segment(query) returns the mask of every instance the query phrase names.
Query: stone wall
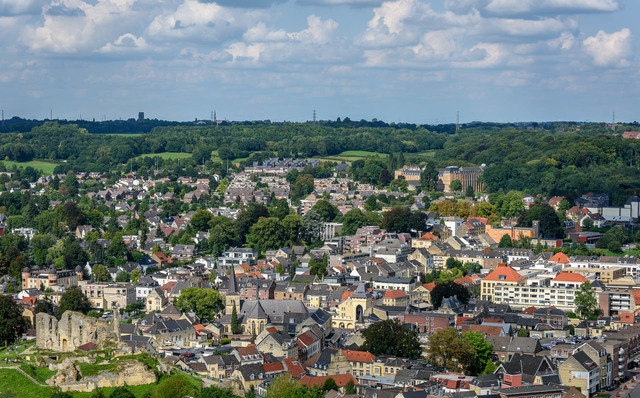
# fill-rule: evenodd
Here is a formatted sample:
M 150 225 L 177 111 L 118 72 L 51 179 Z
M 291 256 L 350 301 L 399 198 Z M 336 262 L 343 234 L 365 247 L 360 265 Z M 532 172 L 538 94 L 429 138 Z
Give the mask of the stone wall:
M 143 364 L 135 360 L 126 361 L 118 364 L 117 369 L 112 371 L 105 371 L 95 376 L 83 377 L 78 367 L 74 365 L 72 357 L 69 361 L 64 363 L 59 369 L 57 374 L 48 381 L 48 384 L 58 386 L 62 391 L 89 392 L 98 388 L 102 388 L 140 385 L 152 383 L 157 381 L 157 375 Z
M 120 343 L 120 325 L 118 317 L 115 317 L 113 322 L 110 323 L 104 320 L 87 316 L 77 312 L 68 311 L 64 313 L 59 321 L 53 316 L 43 313 L 38 313 L 36 317 L 36 344 L 38 348 L 62 352 L 74 351 L 80 346 L 89 342 L 97 344 L 99 348 L 103 348 L 106 343 Z

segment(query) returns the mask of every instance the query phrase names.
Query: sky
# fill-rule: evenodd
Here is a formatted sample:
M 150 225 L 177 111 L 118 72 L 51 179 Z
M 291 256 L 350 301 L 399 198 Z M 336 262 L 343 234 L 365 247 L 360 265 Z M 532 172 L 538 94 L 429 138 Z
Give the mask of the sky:
M 640 64 L 638 60 L 640 0 L 158 0 L 0 0 L 0 107 L 6 117 L 78 119 L 128 119 L 144 111 L 147 118 L 186 121 L 209 118 L 215 109 L 218 119 L 239 120 L 311 121 L 314 110 L 319 120 L 343 118 L 434 124 L 455 122 L 458 111 L 460 121 L 612 121 L 640 121 Z

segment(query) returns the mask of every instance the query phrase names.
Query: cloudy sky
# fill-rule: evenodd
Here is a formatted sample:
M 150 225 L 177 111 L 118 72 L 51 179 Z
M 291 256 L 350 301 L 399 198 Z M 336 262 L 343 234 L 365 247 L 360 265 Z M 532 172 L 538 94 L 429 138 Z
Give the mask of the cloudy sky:
M 310 120 L 315 109 L 320 120 L 344 117 L 425 123 L 453 123 L 459 110 L 461 121 L 535 121 L 558 120 L 611 121 L 613 111 L 619 121 L 639 120 L 640 74 L 638 51 L 640 0 L 155 0 L 0 0 L 0 106 L 7 117 L 46 118 L 52 109 L 54 118 L 114 119 L 136 117 L 141 110 L 150 118 L 185 120 L 209 118 L 212 111 L 231 120 Z

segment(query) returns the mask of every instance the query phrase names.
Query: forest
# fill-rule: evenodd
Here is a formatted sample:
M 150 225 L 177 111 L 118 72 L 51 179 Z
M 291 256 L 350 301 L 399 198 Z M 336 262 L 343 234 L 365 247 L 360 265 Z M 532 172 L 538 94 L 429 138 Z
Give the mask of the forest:
M 238 122 L 219 125 L 152 121 L 96 122 L 41 122 L 20 120 L 4 124 L 0 130 L 0 159 L 18 162 L 41 160 L 58 164 L 53 173 L 96 171 L 107 172 L 153 168 L 154 160 L 139 156 L 174 152 L 192 154 L 192 162 L 185 161 L 184 166 L 195 169 L 204 163 L 207 170 L 222 173 L 230 161 L 239 167 L 271 157 L 288 158 L 323 158 L 337 155 L 347 150 L 375 152 L 392 156 L 356 162 L 350 173 L 357 181 L 378 182 L 373 165 L 377 170 L 388 169 L 382 182 L 386 184 L 393 170 L 408 164 L 441 167 L 450 165 L 467 166 L 487 165 L 483 178 L 488 192 L 508 192 L 514 190 L 547 196 L 562 195 L 572 199 L 590 191 L 608 193 L 614 206 L 623 204 L 627 197 L 639 193 L 638 167 L 640 163 L 640 141 L 621 137 L 621 131 L 640 130 L 638 123 L 619 125 L 614 132 L 602 123 L 579 124 L 575 123 L 515 124 L 475 123 L 461 125 L 457 131 L 454 125 L 422 126 L 407 124 L 389 124 L 375 120 L 355 122 L 347 118 L 334 122 L 304 123 Z M 20 177 L 33 181 L 41 172 L 29 170 L 17 170 Z

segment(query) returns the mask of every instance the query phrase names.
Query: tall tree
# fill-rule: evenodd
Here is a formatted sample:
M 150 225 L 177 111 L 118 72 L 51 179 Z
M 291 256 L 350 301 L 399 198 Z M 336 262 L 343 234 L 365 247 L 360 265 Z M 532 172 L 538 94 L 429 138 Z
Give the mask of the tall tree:
M 598 307 L 597 299 L 595 294 L 595 290 L 589 282 L 584 282 L 580 287 L 579 291 L 576 293 L 574 302 L 576 306 L 578 312 L 585 318 L 590 319 L 594 319 L 598 316 L 600 311 Z
M 95 264 L 92 268 L 92 279 L 97 282 L 108 282 L 112 281 L 111 275 L 108 270 L 106 266 L 103 264 Z
M 417 332 L 406 327 L 397 320 L 385 320 L 374 323 L 364 330 L 363 334 L 365 338 L 365 342 L 359 349 L 370 352 L 375 356 L 384 354 L 415 359 L 420 357 L 422 351 Z
M 444 367 L 450 369 L 461 370 L 468 369 L 473 362 L 474 356 L 474 350 L 469 340 L 463 338 L 456 329 L 449 327 L 449 328 L 438 330 L 429 337 L 429 343 L 427 351 L 427 355 L 431 363 L 437 366 Z
M 232 310 L 231 321 L 231 330 L 233 334 L 239 334 L 241 331 L 238 321 L 237 311 L 235 303 L 234 302 L 234 306 Z
M 492 345 L 487 342 L 483 333 L 481 332 L 467 332 L 462 334 L 462 337 L 470 343 L 474 350 L 474 359 L 471 364 L 469 369 L 473 375 L 480 375 L 484 370 L 488 364 L 492 363 L 493 349 Z
M 508 234 L 504 234 L 501 238 L 499 243 L 498 246 L 500 248 L 513 248 L 513 244 L 511 238 Z
M 76 286 L 72 286 L 67 288 L 65 292 L 61 296 L 58 306 L 56 310 L 56 316 L 59 320 L 65 311 L 76 311 L 85 314 L 91 309 L 91 305 L 87 297 L 85 296 L 80 288 Z
M 463 187 L 461 182 L 459 179 L 455 179 L 450 183 L 449 187 L 451 191 L 457 192 L 462 191 Z
M 177 308 L 184 312 L 195 312 L 198 317 L 204 322 L 210 322 L 216 319 L 217 314 L 224 309 L 224 300 L 217 290 L 201 288 L 192 287 L 183 289 L 175 304 Z
M 435 167 L 435 163 L 430 161 L 427 164 L 420 175 L 420 184 L 423 191 L 435 191 L 437 187 L 438 177 L 438 172 Z
M 0 323 L 0 344 L 11 344 L 26 331 L 28 326 L 26 321 L 22 314 L 22 310 L 18 304 L 14 301 L 10 295 L 0 295 L 0 319 L 3 319 Z
M 311 210 L 317 212 L 322 218 L 326 222 L 332 222 L 339 213 L 338 209 L 332 204 L 325 200 L 318 200 Z

